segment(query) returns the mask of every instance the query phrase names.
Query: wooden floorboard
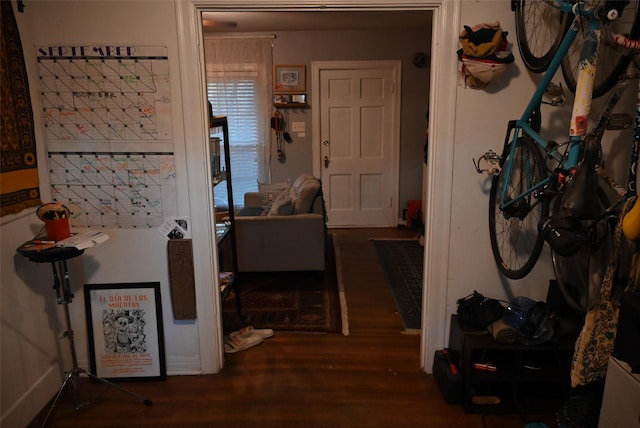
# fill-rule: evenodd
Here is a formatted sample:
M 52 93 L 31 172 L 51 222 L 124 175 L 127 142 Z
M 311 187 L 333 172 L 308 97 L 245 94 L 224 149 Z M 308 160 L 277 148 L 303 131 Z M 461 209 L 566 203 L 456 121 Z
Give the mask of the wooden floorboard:
M 226 356 L 225 367 L 219 374 L 198 376 L 169 376 L 165 382 L 144 382 L 119 384 L 154 401 L 153 406 L 146 406 L 117 390 L 109 387 L 99 400 L 87 407 L 75 411 L 68 397 L 54 409 L 49 426 L 54 427 L 373 427 L 523 427 L 527 422 L 545 419 L 550 427 L 554 418 L 517 415 L 483 417 L 477 414 L 465 414 L 460 406 L 445 403 L 432 376 L 424 373 L 420 366 L 420 335 L 405 334 L 401 320 L 369 239 L 373 237 L 413 237 L 413 233 L 405 229 L 333 229 L 339 250 L 343 281 L 346 292 L 350 335 L 293 333 L 278 333 L 255 348 Z M 103 387 L 83 381 L 83 397 L 87 398 Z M 33 421 L 32 426 L 39 426 L 41 417 Z

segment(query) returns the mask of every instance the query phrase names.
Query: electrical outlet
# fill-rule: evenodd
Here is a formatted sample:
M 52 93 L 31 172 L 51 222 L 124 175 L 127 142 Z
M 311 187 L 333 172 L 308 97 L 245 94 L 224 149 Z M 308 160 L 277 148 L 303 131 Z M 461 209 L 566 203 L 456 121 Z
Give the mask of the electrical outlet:
M 291 131 L 294 132 L 304 132 L 306 131 L 305 122 L 291 122 Z

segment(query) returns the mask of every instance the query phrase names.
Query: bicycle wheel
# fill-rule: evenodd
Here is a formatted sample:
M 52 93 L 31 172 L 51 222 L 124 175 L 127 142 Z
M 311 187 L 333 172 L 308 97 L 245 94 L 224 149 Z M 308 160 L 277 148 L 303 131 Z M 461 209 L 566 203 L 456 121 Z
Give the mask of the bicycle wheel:
M 600 288 L 609 259 L 611 247 L 611 225 L 607 219 L 598 221 L 588 220 L 576 220 L 576 226 L 585 231 L 587 241 L 578 252 L 571 256 L 561 256 L 552 250 L 552 262 L 559 288 L 569 307 L 579 313 L 584 313 L 595 303 L 599 296 Z M 565 193 L 561 193 L 556 199 L 554 206 L 554 215 L 565 216 L 563 205 Z M 603 213 L 609 206 L 609 201 L 601 186 L 598 190 L 599 206 Z
M 517 41 L 523 62 L 528 69 L 540 74 L 546 70 L 571 22 L 570 15 L 564 13 L 555 7 L 547 0 L 517 0 L 516 5 L 516 31 Z
M 538 228 L 539 222 L 549 214 L 549 200 L 545 197 L 538 197 L 536 191 L 509 207 L 501 210 L 503 188 L 506 189 L 506 202 L 513 199 L 547 177 L 546 166 L 541 152 L 536 144 L 528 138 L 523 137 L 518 140 L 518 145 L 515 151 L 513 159 L 507 156 L 503 160 L 503 164 L 512 163 L 512 170 L 509 182 L 505 182 L 505 172 L 493 178 L 490 194 L 489 209 L 489 231 L 492 251 L 499 269 L 507 277 L 513 279 L 520 279 L 529 273 L 537 261 L 543 247 L 544 239 Z
M 601 40 L 598 50 L 598 60 L 594 85 L 593 98 L 597 98 L 607 93 L 618 81 L 620 77 L 626 70 L 632 58 L 626 51 L 614 42 L 612 34 L 616 33 L 623 34 L 636 41 L 640 35 L 640 8 L 637 1 L 631 1 L 626 6 L 621 16 L 612 22 L 603 24 Z M 562 62 L 562 73 L 568 88 L 575 94 L 581 50 L 584 40 L 584 34 L 580 31 Z

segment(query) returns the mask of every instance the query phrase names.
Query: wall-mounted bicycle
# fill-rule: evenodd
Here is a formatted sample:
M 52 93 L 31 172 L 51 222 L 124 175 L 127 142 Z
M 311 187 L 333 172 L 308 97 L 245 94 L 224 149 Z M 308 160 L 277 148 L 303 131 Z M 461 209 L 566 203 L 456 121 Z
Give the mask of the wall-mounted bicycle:
M 477 171 L 493 175 L 489 206 L 489 228 L 492 251 L 500 271 L 509 278 L 519 279 L 528 274 L 537 262 L 545 241 L 541 225 L 549 216 L 552 199 L 554 219 L 563 219 L 579 242 L 570 249 L 552 250 L 554 267 L 560 288 L 569 304 L 580 312 L 590 307 L 597 295 L 608 258 L 612 219 L 616 218 L 622 201 L 635 194 L 636 170 L 640 121 L 636 121 L 636 135 L 631 145 L 632 152 L 628 187 L 622 189 L 605 173 L 600 141 L 607 126 L 630 126 L 630 122 L 612 114 L 615 105 L 635 75 L 632 60 L 640 45 L 636 40 L 640 34 L 640 9 L 637 1 L 603 1 L 513 0 L 512 7 L 515 12 L 517 38 L 522 58 L 528 68 L 535 72 L 544 72 L 540 82 L 520 119 L 509 121 L 501 156 L 490 150 L 479 158 L 489 165 L 485 169 L 475 162 Z M 567 85 L 575 94 L 568 139 L 559 143 L 542 135 L 540 107 L 554 75 L 561 68 Z M 602 178 L 596 178 L 594 187 L 584 190 L 576 198 L 576 185 L 580 180 L 580 164 L 593 164 Z M 609 92 L 615 86 L 603 111 L 589 131 L 588 126 L 592 98 Z M 613 204 L 609 191 L 612 187 L 617 191 Z M 576 209 L 576 199 L 583 205 Z

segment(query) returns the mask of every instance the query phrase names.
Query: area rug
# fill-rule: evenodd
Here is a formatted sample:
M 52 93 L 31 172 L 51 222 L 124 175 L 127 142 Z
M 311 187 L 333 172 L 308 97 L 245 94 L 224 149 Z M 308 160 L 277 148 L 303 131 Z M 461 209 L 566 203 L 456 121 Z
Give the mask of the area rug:
M 236 309 L 236 295 L 233 291 L 223 303 L 223 325 L 226 332 L 234 331 L 249 324 L 257 328 L 268 328 L 284 332 L 333 333 L 348 335 L 347 309 L 343 285 L 339 257 L 339 249 L 335 244 L 333 235 L 329 235 L 326 254 L 325 271 L 243 273 L 239 274 L 242 316 L 238 315 Z
M 423 277 L 424 249 L 417 239 L 404 239 L 400 240 L 390 239 L 371 239 L 385 274 L 398 310 L 401 316 L 405 329 L 410 330 L 421 330 L 421 316 Z

